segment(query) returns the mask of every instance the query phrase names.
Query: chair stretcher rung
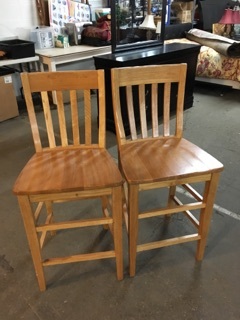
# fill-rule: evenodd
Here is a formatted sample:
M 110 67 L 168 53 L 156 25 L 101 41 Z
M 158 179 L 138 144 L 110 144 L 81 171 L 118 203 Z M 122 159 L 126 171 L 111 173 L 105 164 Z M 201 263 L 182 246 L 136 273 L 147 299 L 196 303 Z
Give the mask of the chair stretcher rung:
M 36 227 L 37 232 L 49 231 L 58 230 L 69 229 L 82 227 L 95 226 L 107 224 L 111 224 L 113 223 L 113 219 L 111 218 L 107 218 L 103 217 L 103 218 L 94 219 L 82 220 L 70 221 L 64 222 L 52 223 L 48 225 L 41 225 Z
M 148 250 L 155 249 L 159 248 L 173 245 L 188 242 L 200 240 L 201 236 L 197 234 L 192 234 L 190 235 L 182 236 L 169 239 L 152 242 L 144 244 L 141 244 L 137 246 L 137 252 L 140 252 Z
M 192 223 L 196 228 L 199 228 L 199 222 L 197 218 L 188 210 L 187 211 L 183 211 L 183 212 Z M 174 195 L 173 200 L 174 202 L 179 205 L 182 205 L 182 202 L 175 196 Z
M 190 194 L 198 201 L 203 201 L 203 198 L 200 193 L 197 192 L 193 187 L 188 184 L 185 184 L 181 186 Z
M 143 212 L 139 214 L 139 219 L 141 219 L 158 216 L 169 214 L 172 214 L 180 212 L 195 210 L 200 209 L 205 207 L 205 204 L 201 202 L 195 202 L 197 203 L 192 203 L 183 205 L 179 205 L 174 207 L 166 208 L 155 210 Z
M 42 248 L 44 244 L 47 234 L 47 230 L 44 230 L 41 235 L 40 240 L 40 247 Z M 45 224 L 47 225 L 51 222 L 52 216 L 52 214 L 49 214 L 46 219 Z
M 44 202 L 39 202 L 36 209 L 34 213 L 35 220 L 37 221 L 42 209 Z
M 116 257 L 116 255 L 114 251 L 108 251 L 104 252 L 100 252 L 83 254 L 82 254 L 64 257 L 60 257 L 47 259 L 42 262 L 43 267 L 44 266 L 48 266 L 60 264 L 64 264 L 76 262 L 87 261 L 102 259 L 112 258 Z

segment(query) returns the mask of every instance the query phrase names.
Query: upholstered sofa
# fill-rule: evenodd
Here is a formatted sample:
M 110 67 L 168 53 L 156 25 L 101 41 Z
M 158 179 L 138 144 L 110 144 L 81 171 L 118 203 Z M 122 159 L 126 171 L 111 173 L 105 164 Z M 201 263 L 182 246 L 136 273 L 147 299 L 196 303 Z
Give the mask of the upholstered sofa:
M 189 43 L 189 42 L 201 44 L 201 48 L 198 57 L 196 72 L 196 80 L 198 81 L 218 84 L 222 85 L 229 86 L 235 89 L 240 89 L 240 54 L 237 53 L 233 55 L 220 51 L 215 50 L 215 42 L 213 39 L 213 45 L 211 48 L 211 43 L 208 45 L 204 45 L 195 38 L 194 41 L 184 37 L 184 38 L 166 40 L 165 43 L 179 42 L 184 43 Z M 237 45 L 239 49 L 240 46 L 240 41 Z

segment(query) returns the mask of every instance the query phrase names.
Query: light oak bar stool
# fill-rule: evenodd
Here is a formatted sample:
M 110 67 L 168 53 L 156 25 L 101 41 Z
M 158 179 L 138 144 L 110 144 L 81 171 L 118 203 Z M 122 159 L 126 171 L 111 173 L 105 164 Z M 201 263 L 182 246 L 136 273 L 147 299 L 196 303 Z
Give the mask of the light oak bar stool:
M 26 103 L 36 152 L 25 166 L 16 181 L 13 190 L 18 199 L 19 204 L 31 252 L 40 290 L 45 291 L 46 284 L 43 267 L 74 262 L 101 259 L 116 258 L 117 279 L 123 279 L 122 225 L 122 186 L 123 182 L 121 174 L 115 162 L 105 148 L 105 101 L 104 70 L 89 70 L 87 71 L 46 72 L 38 73 L 25 73 L 21 75 Z M 43 246 L 47 235 L 56 235 L 56 239 L 60 230 L 79 228 L 94 227 L 96 226 L 109 227 L 114 241 L 110 250 L 98 252 L 87 252 L 65 256 L 43 258 Z M 89 212 L 81 218 L 73 220 L 69 218 L 68 213 L 64 213 L 64 221 L 57 221 L 58 213 L 53 214 L 53 204 L 79 200 L 101 198 L 102 207 L 100 215 L 96 216 Z M 38 120 L 33 103 L 32 95 L 37 92 L 41 94 L 45 126 L 38 124 Z M 94 130 L 93 125 L 93 107 L 97 108 L 96 103 L 96 94 L 94 105 L 92 90 L 96 90 L 98 99 L 98 112 L 99 118 Z M 57 102 L 57 111 L 50 107 L 49 96 L 52 91 L 56 92 Z M 83 96 L 84 103 L 79 107 L 77 101 L 77 95 L 80 91 Z M 70 99 L 70 105 L 64 105 L 64 94 L 69 91 Z M 45 214 L 47 218 L 42 221 L 40 213 Z M 45 138 L 40 134 L 45 132 Z
M 187 64 L 174 64 L 172 65 L 163 65 L 117 68 L 111 70 L 113 104 L 119 154 L 119 165 L 126 182 L 126 195 L 127 209 L 125 213 L 129 242 L 129 254 L 130 276 L 134 276 L 136 271 L 136 258 L 138 252 L 169 246 L 191 241 L 197 241 L 196 260 L 202 260 L 204 254 L 220 172 L 223 170 L 223 165 L 209 154 L 197 146 L 183 138 L 183 108 L 186 76 Z M 160 216 L 169 217 L 181 213 L 187 217 L 193 223 L 194 233 L 179 235 L 146 243 L 139 243 L 139 220 Z M 140 191 L 165 188 L 169 190 L 165 205 L 163 199 L 160 207 L 140 212 L 139 207 Z M 127 109 L 130 135 L 126 134 L 122 119 L 122 111 Z M 177 192 L 177 187 L 182 188 L 190 195 L 184 203 Z M 176 110 L 175 117 L 171 118 L 170 107 L 174 106 Z M 201 189 L 198 184 L 202 185 L 203 190 L 202 194 L 196 189 Z M 162 122 L 158 121 L 162 114 Z

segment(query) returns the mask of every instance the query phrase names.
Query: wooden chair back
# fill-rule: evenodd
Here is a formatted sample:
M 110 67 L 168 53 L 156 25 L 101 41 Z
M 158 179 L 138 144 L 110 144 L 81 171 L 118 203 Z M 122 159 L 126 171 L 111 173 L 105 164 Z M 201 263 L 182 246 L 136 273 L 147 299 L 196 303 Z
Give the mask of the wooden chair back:
M 183 111 L 185 87 L 185 83 L 187 64 L 173 64 L 171 65 L 159 65 L 123 68 L 116 68 L 111 70 L 113 103 L 116 131 L 118 139 L 118 144 L 121 145 L 139 139 L 148 139 L 174 136 L 178 138 L 182 137 L 183 125 Z M 176 111 L 175 123 L 171 118 L 171 105 L 175 105 Z M 126 133 L 126 118 L 124 124 L 123 117 L 123 111 L 127 117 L 130 135 Z
M 28 111 L 36 152 L 44 151 L 42 149 L 60 147 L 64 148 L 69 147 L 105 147 L 105 117 L 104 70 L 82 70 L 80 71 L 69 71 L 22 73 L 21 77 L 24 89 L 24 93 Z M 44 119 L 38 123 L 33 102 L 33 96 L 38 93 L 41 95 Z M 54 107 L 51 103 L 51 95 L 55 90 L 56 94 L 57 106 Z M 69 96 L 70 103 L 64 103 L 65 96 Z M 96 119 L 98 111 L 98 121 L 93 122 L 92 118 Z M 67 112 L 70 107 L 71 112 Z M 79 103 L 78 99 L 83 100 Z M 93 94 L 94 91 L 98 94 Z

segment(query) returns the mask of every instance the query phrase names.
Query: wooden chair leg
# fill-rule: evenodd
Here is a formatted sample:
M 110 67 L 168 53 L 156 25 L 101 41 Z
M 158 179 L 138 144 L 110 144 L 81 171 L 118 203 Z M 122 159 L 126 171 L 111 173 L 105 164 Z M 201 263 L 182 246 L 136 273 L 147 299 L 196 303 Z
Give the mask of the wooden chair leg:
M 112 199 L 113 207 L 112 207 L 114 223 L 113 224 L 113 233 L 116 259 L 117 279 L 122 281 L 123 277 L 123 254 L 122 233 L 122 186 L 118 186 L 120 187 L 113 188 L 112 195 Z
M 47 214 L 49 218 L 49 223 L 52 223 L 53 221 L 53 205 L 52 201 L 46 201 L 45 204 L 47 212 Z M 55 236 L 56 235 L 56 231 L 52 231 L 50 232 L 52 236 Z
M 172 205 L 170 204 L 175 204 L 175 203 L 173 199 L 174 195 L 175 197 L 176 190 L 176 186 L 172 186 L 169 188 L 168 201 L 168 206 Z
M 220 175 L 219 173 L 213 173 L 210 181 L 206 182 L 205 187 L 203 198 L 203 201 L 206 205 L 206 207 L 202 209 L 200 213 L 199 228 L 199 234 L 201 235 L 201 239 L 198 242 L 196 257 L 197 260 L 200 261 L 203 259 L 208 234 L 211 221 L 212 214 L 218 183 Z
M 123 222 L 125 225 L 127 233 L 128 233 L 128 192 L 127 183 L 125 182 L 122 188 L 122 200 L 123 210 L 122 208 L 123 212 Z
M 34 214 L 32 210 L 32 207 L 30 202 L 28 196 L 18 196 L 18 200 L 25 228 L 32 257 L 35 269 L 35 272 L 37 277 L 40 290 L 41 291 L 45 291 L 46 289 L 46 285 L 43 268 L 42 263 L 41 253 L 40 249 L 40 245 L 35 227 L 35 223 Z
M 175 205 L 175 203 L 173 199 L 176 193 L 176 186 L 172 186 L 169 188 L 168 199 L 168 207 L 170 207 L 174 205 Z M 172 215 L 171 214 L 167 214 L 166 216 L 165 214 L 165 218 L 169 221 L 172 217 Z
M 138 228 L 138 185 L 130 185 L 128 191 L 129 195 L 128 196 L 128 210 L 129 208 L 128 217 L 128 224 L 129 230 L 128 234 L 129 244 L 129 273 L 131 277 L 135 276 L 136 270 L 136 260 L 137 250 Z
M 108 208 L 109 202 L 107 196 L 102 196 L 101 198 L 102 208 L 103 216 L 109 215 L 108 214 Z M 106 230 L 110 229 L 109 228 L 109 225 L 107 224 L 102 226 L 104 227 L 103 228 Z

